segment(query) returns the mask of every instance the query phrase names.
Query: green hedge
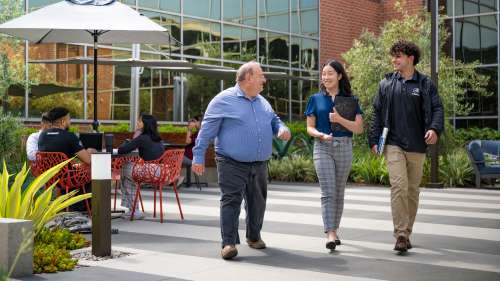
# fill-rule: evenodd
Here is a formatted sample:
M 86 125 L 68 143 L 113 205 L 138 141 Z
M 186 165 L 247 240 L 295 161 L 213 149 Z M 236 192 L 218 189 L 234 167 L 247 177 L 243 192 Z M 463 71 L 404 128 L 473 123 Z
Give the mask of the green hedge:
M 269 162 L 269 175 L 272 180 L 291 182 L 317 182 L 317 177 L 312 158 L 312 154 L 308 155 L 292 154 L 279 159 L 271 159 Z M 389 186 L 389 177 L 384 158 L 375 156 L 367 149 L 355 149 L 353 153 L 353 159 L 352 168 L 349 177 L 349 181 L 357 183 L 380 185 Z M 440 156 L 439 166 L 440 180 L 447 186 L 472 186 L 474 174 L 464 148 L 457 148 L 451 153 Z M 430 180 L 430 159 L 428 156 L 424 165 L 424 173 L 421 186 L 423 186 Z
M 103 125 L 99 126 L 99 131 L 110 133 L 129 132 L 130 132 L 130 128 L 128 123 L 118 123 L 120 124 L 110 125 Z
M 483 140 L 500 140 L 500 131 L 489 128 L 470 128 L 466 129 L 457 129 L 453 135 L 456 142 L 461 146 L 465 146 L 469 142 L 476 139 Z
M 269 176 L 274 180 L 292 182 L 317 182 L 316 172 L 315 172 L 313 160 L 310 156 L 295 155 L 291 155 L 280 159 L 271 159 L 269 162 Z

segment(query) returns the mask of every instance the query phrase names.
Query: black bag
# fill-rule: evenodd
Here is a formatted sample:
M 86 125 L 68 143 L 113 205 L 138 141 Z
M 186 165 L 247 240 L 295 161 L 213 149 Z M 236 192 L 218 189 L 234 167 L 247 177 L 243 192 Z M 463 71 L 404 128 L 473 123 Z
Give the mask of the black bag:
M 354 121 L 357 114 L 358 103 L 357 99 L 351 96 L 342 96 L 336 95 L 334 102 L 334 108 L 336 112 L 342 116 L 342 117 L 351 121 Z M 331 126 L 332 131 L 338 131 L 351 132 L 343 126 L 338 123 L 332 123 Z M 332 111 L 333 113 L 333 108 Z

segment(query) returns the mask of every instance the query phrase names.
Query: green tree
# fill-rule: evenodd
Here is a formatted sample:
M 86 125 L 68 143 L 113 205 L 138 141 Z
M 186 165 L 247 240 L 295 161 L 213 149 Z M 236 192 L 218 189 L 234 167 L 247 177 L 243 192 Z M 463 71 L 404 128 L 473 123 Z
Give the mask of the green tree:
M 0 36 L 0 45 L 1 49 L 0 54 L 0 96 L 2 99 L 2 108 L 6 108 L 7 104 L 7 88 L 14 83 L 19 82 L 17 77 L 25 77 L 20 73 L 17 70 L 11 62 L 9 57 L 11 57 L 15 54 L 9 54 L 9 50 L 15 50 L 20 44 L 19 40 L 12 39 L 4 35 Z M 21 0 L 0 0 L 0 24 L 19 16 L 23 13 Z
M 396 19 L 386 22 L 382 28 L 379 35 L 366 31 L 355 41 L 353 47 L 342 56 L 346 62 L 347 71 L 352 78 L 352 84 L 353 90 L 360 99 L 365 114 L 366 124 L 370 122 L 372 111 L 372 103 L 378 88 L 378 84 L 385 74 L 393 71 L 390 59 L 389 50 L 391 45 L 398 40 L 403 39 L 416 43 L 420 48 L 422 52 L 421 60 L 417 66 L 417 71 L 430 75 L 431 33 L 430 14 L 424 11 L 417 14 L 409 14 L 402 9 L 404 2 L 397 1 L 394 8 L 401 13 L 401 19 Z M 455 115 L 466 115 L 472 109 L 472 105 L 468 104 L 465 99 L 467 90 L 473 91 L 480 95 L 488 95 L 485 89 L 488 82 L 488 77 L 478 74 L 475 69 L 477 62 L 465 64 L 457 60 L 454 67 L 452 59 L 445 54 L 444 45 L 449 35 L 441 20 L 440 24 L 439 37 L 440 46 L 438 91 L 443 103 L 446 118 Z

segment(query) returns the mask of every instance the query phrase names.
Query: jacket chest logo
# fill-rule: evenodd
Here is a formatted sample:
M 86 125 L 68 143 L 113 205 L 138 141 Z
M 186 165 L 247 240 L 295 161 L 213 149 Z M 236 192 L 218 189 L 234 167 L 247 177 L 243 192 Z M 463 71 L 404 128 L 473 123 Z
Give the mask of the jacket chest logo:
M 419 88 L 416 88 L 412 89 L 412 90 L 410 94 L 414 96 L 420 96 L 420 90 Z

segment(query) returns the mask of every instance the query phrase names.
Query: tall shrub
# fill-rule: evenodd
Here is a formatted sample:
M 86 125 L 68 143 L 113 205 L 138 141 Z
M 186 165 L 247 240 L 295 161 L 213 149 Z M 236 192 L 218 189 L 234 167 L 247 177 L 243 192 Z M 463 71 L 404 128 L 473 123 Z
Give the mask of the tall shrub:
M 9 168 L 16 170 L 21 167 L 21 162 L 22 164 L 26 154 L 22 151 L 21 142 L 21 137 L 23 129 L 22 123 L 16 118 L 8 113 L 4 113 L 0 108 L 0 162 L 3 159 L 8 160 Z

